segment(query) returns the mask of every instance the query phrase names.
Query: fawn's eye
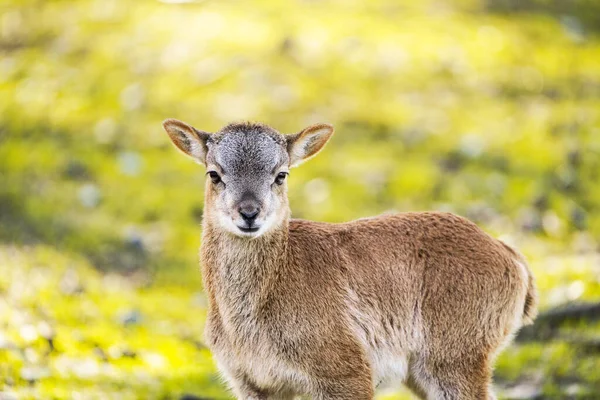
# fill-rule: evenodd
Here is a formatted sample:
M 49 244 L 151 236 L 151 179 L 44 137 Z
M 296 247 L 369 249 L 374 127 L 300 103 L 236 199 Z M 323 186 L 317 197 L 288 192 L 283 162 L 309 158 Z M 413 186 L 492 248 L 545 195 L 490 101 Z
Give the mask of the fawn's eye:
M 221 182 L 221 178 L 217 172 L 213 171 L 209 171 L 207 174 L 209 175 L 211 180 L 213 184 L 217 184 Z
M 284 182 L 288 173 L 286 172 L 280 172 L 277 176 L 275 180 L 275 183 L 279 185 L 282 185 Z

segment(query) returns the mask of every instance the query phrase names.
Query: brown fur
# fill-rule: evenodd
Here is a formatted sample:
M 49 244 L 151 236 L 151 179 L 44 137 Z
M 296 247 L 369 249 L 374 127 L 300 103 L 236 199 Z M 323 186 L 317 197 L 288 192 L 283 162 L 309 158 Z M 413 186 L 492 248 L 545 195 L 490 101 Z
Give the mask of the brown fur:
M 514 316 L 526 307 L 523 320 L 531 318 L 534 295 L 530 273 L 525 283 L 515 263 L 516 253 L 483 232 L 470 222 L 455 215 L 431 212 L 399 214 L 341 224 L 327 224 L 291 219 L 289 226 L 251 241 L 246 241 L 214 232 L 208 218 L 204 231 L 202 253 L 203 273 L 211 307 L 207 327 L 209 344 L 215 353 L 222 355 L 254 393 L 254 398 L 270 398 L 279 393 L 310 393 L 316 398 L 371 399 L 373 392 L 369 362 L 348 322 L 347 287 L 358 293 L 359 306 L 373 319 L 364 329 L 369 340 L 376 346 L 380 336 L 397 335 L 409 356 L 409 370 L 407 378 L 415 392 L 452 399 L 481 399 L 487 396 L 491 373 L 491 363 L 497 350 L 518 327 L 512 324 Z M 272 380 L 257 382 L 252 373 L 260 369 L 265 349 L 307 379 L 289 380 L 275 372 Z M 244 354 L 239 365 L 236 354 Z
M 520 254 L 510 247 L 486 234 L 470 221 L 449 213 L 429 212 L 389 215 L 336 224 L 290 219 L 286 192 L 281 192 L 282 206 L 278 211 L 278 224 L 260 236 L 250 239 L 233 235 L 220 228 L 215 203 L 219 188 L 207 181 L 201 256 L 202 273 L 209 306 L 206 327 L 206 339 L 221 370 L 239 399 L 291 399 L 298 395 L 308 395 L 315 399 L 372 399 L 375 387 L 388 371 L 396 370 L 398 383 L 402 381 L 418 396 L 429 399 L 493 399 L 490 389 L 492 364 L 495 356 L 521 326 L 535 318 L 536 294 L 532 276 Z

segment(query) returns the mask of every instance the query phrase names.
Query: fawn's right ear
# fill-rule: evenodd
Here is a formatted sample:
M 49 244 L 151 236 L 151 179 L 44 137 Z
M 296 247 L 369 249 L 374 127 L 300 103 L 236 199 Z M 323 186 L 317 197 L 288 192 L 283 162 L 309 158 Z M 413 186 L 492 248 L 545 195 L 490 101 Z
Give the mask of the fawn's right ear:
M 206 164 L 207 144 L 210 134 L 206 132 L 200 131 L 189 125 L 181 121 L 174 119 L 168 119 L 163 122 L 163 127 L 176 147 L 184 153 L 191 157 L 197 162 L 204 164 Z

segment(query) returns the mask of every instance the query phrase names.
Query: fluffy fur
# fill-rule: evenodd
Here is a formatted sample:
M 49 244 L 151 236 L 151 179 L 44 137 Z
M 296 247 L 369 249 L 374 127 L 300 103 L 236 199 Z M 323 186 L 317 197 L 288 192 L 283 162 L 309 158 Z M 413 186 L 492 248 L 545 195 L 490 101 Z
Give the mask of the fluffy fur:
M 209 165 L 217 158 L 222 172 L 241 166 L 229 181 L 255 179 L 248 186 L 238 185 L 235 190 L 249 191 L 258 182 L 262 189 L 252 195 L 261 207 L 264 221 L 271 221 L 266 228 L 253 235 L 238 234 L 224 219 L 235 218 L 235 199 L 223 207 L 224 192 L 234 189 L 207 181 L 201 255 L 203 278 L 209 304 L 205 335 L 218 365 L 238 399 L 291 399 L 302 394 L 317 399 L 372 399 L 375 387 L 385 381 L 402 382 L 423 399 L 493 399 L 490 389 L 492 364 L 495 356 L 521 326 L 532 321 L 536 312 L 536 293 L 532 275 L 519 252 L 488 235 L 468 220 L 449 213 L 430 212 L 389 215 L 336 224 L 291 219 L 285 185 L 273 185 L 273 174 L 319 151 L 333 131 L 325 125 L 310 127 L 296 135 L 286 137 L 263 125 L 233 125 L 204 139 L 191 128 L 185 136 L 189 149 L 208 148 L 201 162 Z M 180 125 L 170 126 L 167 121 L 164 128 L 181 143 Z M 238 151 L 254 142 L 263 150 Z M 257 162 L 270 167 L 259 171 L 254 168 Z

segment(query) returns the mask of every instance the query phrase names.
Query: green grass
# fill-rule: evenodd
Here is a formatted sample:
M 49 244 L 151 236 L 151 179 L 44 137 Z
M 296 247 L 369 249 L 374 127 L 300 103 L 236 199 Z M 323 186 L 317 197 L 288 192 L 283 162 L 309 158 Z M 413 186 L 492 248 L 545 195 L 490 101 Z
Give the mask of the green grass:
M 64 254 L 45 246 L 25 247 L 2 246 L 0 250 L 1 279 L 0 290 L 4 294 L 0 309 L 0 326 L 2 330 L 0 357 L 0 374 L 3 378 L 3 389 L 21 395 L 25 398 L 70 398 L 74 392 L 84 393 L 87 398 L 170 398 L 187 393 L 197 393 L 218 398 L 226 398 L 208 351 L 202 344 L 202 329 L 205 312 L 204 301 L 199 292 L 192 287 L 186 288 L 167 286 L 144 287 L 144 283 L 113 274 L 99 274 L 90 264 L 80 257 Z

